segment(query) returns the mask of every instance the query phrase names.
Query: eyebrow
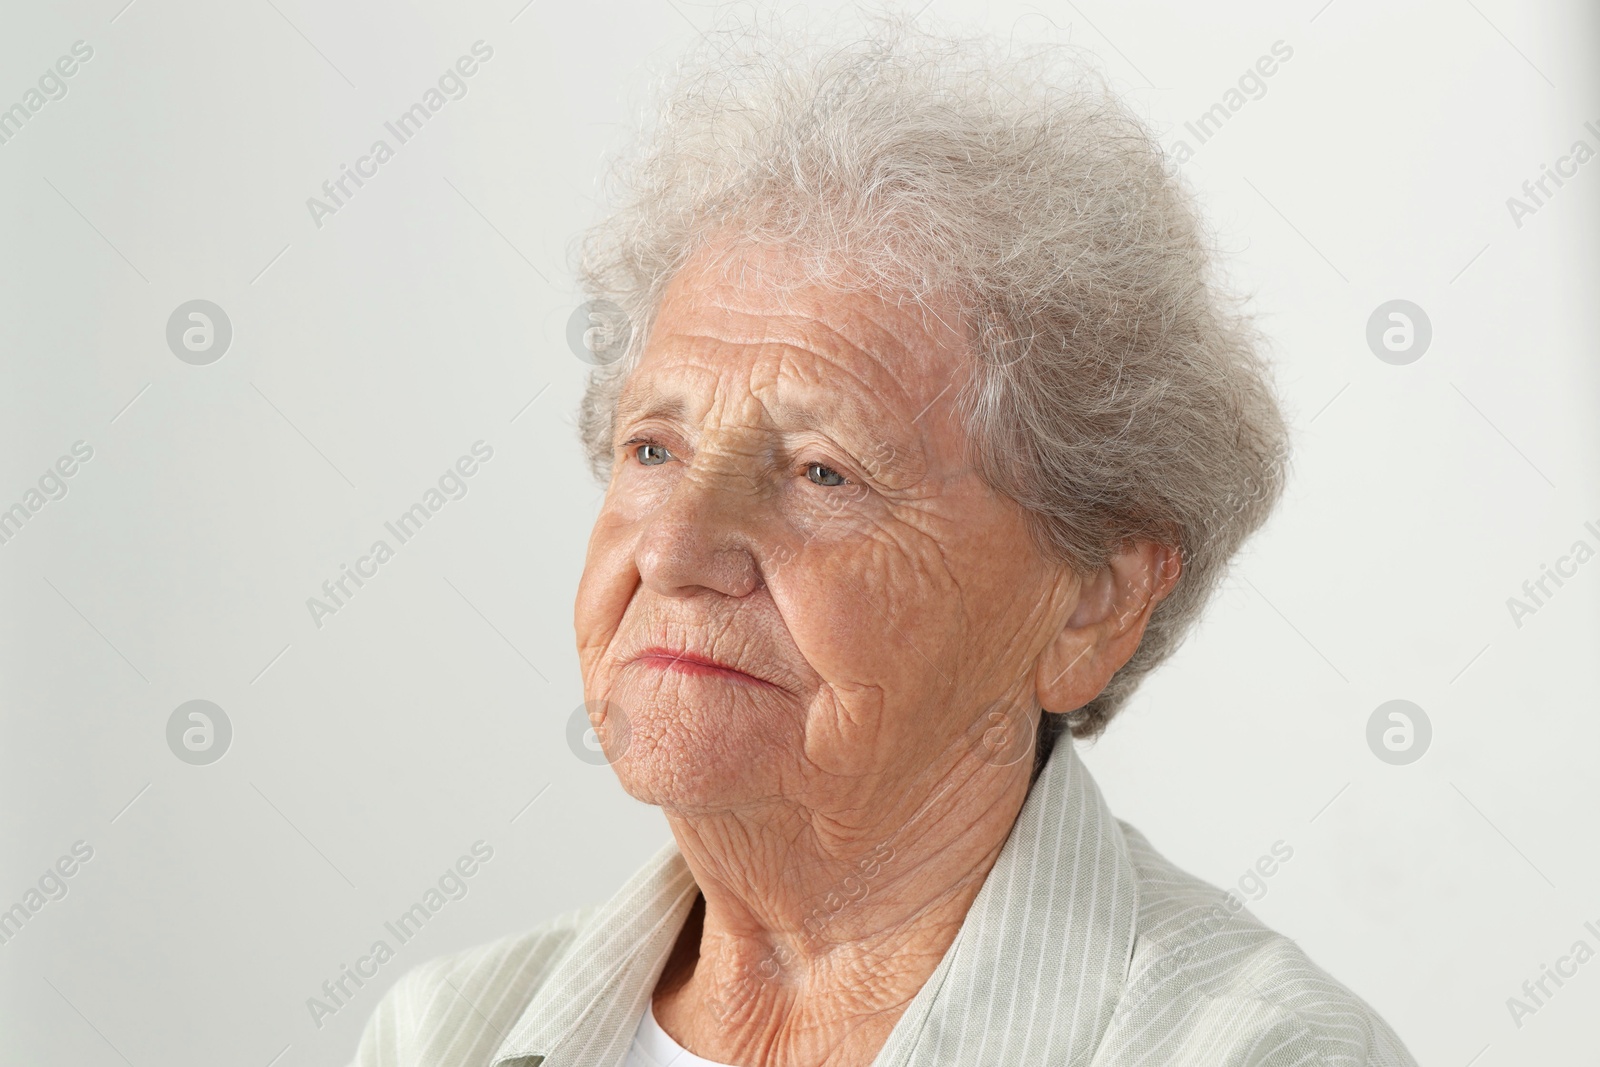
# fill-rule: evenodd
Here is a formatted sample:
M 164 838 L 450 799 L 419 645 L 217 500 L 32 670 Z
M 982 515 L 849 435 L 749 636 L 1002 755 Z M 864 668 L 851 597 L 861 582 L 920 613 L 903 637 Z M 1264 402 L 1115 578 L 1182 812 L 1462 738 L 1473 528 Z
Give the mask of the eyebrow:
M 810 399 L 759 399 L 767 426 L 780 433 L 796 429 L 812 429 L 830 436 L 863 463 L 877 465 L 892 481 L 906 484 L 920 480 L 926 473 L 926 459 L 917 425 L 927 407 L 908 422 L 872 400 L 847 390 L 827 397 L 825 403 L 815 403 Z M 646 380 L 633 391 L 625 389 L 615 408 L 614 426 L 649 419 L 688 424 L 690 405 L 682 394 L 660 392 L 655 382 Z M 757 343 L 809 351 L 784 340 L 767 340 Z M 818 390 L 801 387 L 799 391 L 812 395 Z M 882 455 L 885 444 L 890 455 Z M 939 396 L 953 388 L 953 382 Z
M 839 397 L 832 411 L 827 414 L 810 404 L 792 401 L 777 401 L 763 406 L 777 428 L 796 427 L 811 428 L 816 427 L 839 426 L 853 438 L 864 435 L 871 438 L 882 437 L 877 431 L 885 425 L 899 421 L 885 418 L 875 410 L 874 406 L 847 395 Z M 830 418 L 829 414 L 843 417 L 843 425 L 839 418 Z
M 688 407 L 682 398 L 660 392 L 652 385 L 645 385 L 635 392 L 624 392 L 616 406 L 615 420 L 617 424 L 633 421 L 656 418 L 680 422 L 688 422 Z M 818 427 L 832 423 L 818 408 L 802 402 L 780 401 L 761 405 L 774 428 L 780 430 L 790 427 Z M 874 416 L 873 406 L 861 403 L 851 396 L 841 396 L 838 401 L 838 409 L 855 423 L 864 426 L 878 426 L 886 420 Z
M 624 390 L 618 400 L 614 414 L 614 426 L 641 419 L 656 418 L 680 422 L 687 421 L 687 407 L 682 399 L 663 394 L 648 384 L 636 392 Z

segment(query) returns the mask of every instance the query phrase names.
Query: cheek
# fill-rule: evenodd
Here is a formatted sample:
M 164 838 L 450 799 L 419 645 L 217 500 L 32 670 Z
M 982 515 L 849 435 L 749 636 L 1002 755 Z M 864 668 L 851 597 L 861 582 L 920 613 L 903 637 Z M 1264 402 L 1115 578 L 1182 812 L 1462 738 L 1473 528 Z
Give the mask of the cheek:
M 798 646 L 816 672 L 840 694 L 868 688 L 882 693 L 882 701 L 922 717 L 933 703 L 960 719 L 961 707 L 985 704 L 1012 688 L 1027 671 L 1030 652 L 1037 645 L 1038 601 L 1042 592 L 1025 529 L 1008 521 L 980 522 L 971 510 L 958 509 L 954 516 L 926 513 L 853 530 L 849 538 L 818 537 L 806 543 L 772 589 Z
M 930 559 L 920 538 L 906 531 L 880 529 L 843 541 L 810 541 L 773 593 L 797 647 L 822 684 L 808 716 L 805 744 L 808 762 L 843 776 L 927 761 L 930 753 L 946 748 L 964 727 L 961 709 L 976 699 L 969 687 L 985 682 L 956 662 L 964 639 L 959 600 L 936 555 Z
M 817 538 L 803 544 L 793 563 L 772 584 L 774 599 L 782 610 L 796 644 L 818 675 L 842 694 L 864 689 L 878 691 L 895 704 L 918 702 L 948 686 L 948 671 L 941 672 L 963 630 L 954 585 L 925 538 L 906 529 L 855 529 L 849 538 Z
M 633 596 L 638 580 L 633 561 L 633 546 L 637 536 L 634 524 L 611 510 L 608 505 L 597 519 L 592 531 L 575 602 L 574 621 L 581 664 L 586 678 L 614 636 Z

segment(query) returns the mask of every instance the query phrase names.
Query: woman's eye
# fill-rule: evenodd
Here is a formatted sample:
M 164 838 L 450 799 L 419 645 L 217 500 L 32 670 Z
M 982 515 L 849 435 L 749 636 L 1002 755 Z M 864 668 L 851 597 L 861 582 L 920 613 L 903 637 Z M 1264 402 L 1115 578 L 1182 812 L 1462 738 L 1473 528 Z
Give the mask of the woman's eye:
M 650 444 L 640 444 L 635 451 L 636 458 L 642 465 L 659 465 L 666 462 L 670 457 L 670 453 L 664 448 L 658 445 Z
M 807 467 L 807 476 L 810 481 L 821 486 L 836 486 L 844 484 L 846 479 L 836 471 L 820 463 L 810 463 Z

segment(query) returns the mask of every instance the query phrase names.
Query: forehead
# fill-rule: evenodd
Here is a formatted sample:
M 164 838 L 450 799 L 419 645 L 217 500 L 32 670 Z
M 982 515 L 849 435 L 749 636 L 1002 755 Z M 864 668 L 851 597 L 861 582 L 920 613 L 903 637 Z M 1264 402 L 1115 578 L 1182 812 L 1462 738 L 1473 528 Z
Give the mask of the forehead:
M 702 253 L 682 269 L 665 292 L 639 364 L 625 388 L 621 413 L 666 402 L 684 414 L 701 413 L 715 403 L 737 406 L 741 399 L 751 400 L 775 417 L 802 412 L 810 422 L 844 420 L 903 430 L 912 424 L 944 422 L 968 367 L 965 344 L 955 312 L 872 291 L 843 291 L 818 283 L 801 283 L 783 252 L 747 249 L 720 261 Z

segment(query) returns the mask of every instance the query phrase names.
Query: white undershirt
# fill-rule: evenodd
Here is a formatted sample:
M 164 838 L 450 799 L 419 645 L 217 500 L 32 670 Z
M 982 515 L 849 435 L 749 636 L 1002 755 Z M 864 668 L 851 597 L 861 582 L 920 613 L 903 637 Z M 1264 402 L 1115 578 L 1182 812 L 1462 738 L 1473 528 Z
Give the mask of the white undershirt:
M 622 1067 L 729 1067 L 700 1057 L 686 1050 L 664 1031 L 654 1017 L 652 1005 L 647 1004 L 647 1009 L 638 1026 L 627 1058 Z

